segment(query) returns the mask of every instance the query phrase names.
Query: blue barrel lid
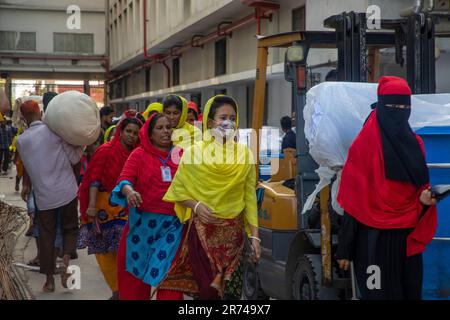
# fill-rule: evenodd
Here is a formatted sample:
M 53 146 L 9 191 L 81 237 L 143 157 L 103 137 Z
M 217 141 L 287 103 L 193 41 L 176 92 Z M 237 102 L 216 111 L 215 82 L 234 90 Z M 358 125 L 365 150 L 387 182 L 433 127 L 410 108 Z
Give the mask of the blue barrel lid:
M 417 134 L 422 135 L 450 135 L 450 126 L 440 126 L 432 127 L 428 126 L 430 127 L 424 127 L 417 130 L 415 130 Z

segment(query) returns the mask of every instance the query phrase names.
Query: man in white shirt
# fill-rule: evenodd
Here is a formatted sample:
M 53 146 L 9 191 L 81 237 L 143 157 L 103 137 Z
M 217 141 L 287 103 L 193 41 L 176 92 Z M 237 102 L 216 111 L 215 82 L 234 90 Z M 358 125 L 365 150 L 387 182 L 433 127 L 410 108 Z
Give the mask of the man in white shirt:
M 71 254 L 76 251 L 76 243 L 79 229 L 77 203 L 77 195 L 78 187 L 72 166 L 79 163 L 83 149 L 68 144 L 50 130 L 41 120 L 41 114 L 38 104 L 34 101 L 28 101 L 21 105 L 22 116 L 29 127 L 19 138 L 17 142 L 17 149 L 25 168 L 22 197 L 27 200 L 31 184 L 33 187 L 35 200 L 39 216 L 39 250 L 40 272 L 46 275 L 47 279 L 43 289 L 45 293 L 55 292 L 54 273 L 56 268 L 55 261 L 55 251 L 54 244 L 56 236 L 56 216 L 58 212 L 61 216 L 61 224 L 63 235 L 63 262 L 66 269 L 69 265 Z M 63 287 L 67 288 L 67 280 L 71 275 L 63 271 L 62 278 Z

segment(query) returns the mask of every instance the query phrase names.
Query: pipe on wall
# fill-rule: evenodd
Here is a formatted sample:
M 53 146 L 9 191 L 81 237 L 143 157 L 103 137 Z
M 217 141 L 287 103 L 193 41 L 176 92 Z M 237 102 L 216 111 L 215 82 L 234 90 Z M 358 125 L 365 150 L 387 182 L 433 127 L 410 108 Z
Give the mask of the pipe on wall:
M 131 70 L 124 73 L 118 76 L 108 80 L 109 83 L 112 83 L 121 79 L 144 68 L 148 68 L 155 64 L 164 62 L 173 58 L 173 54 L 179 56 L 183 53 L 187 51 L 192 49 L 192 44 L 190 40 L 189 43 L 187 43 L 167 54 L 157 54 L 148 56 L 151 61 L 144 64 L 136 67 Z M 213 41 L 215 41 L 225 37 L 223 34 L 230 34 L 256 21 L 255 15 L 252 14 L 244 18 L 228 25 L 222 28 L 220 32 L 223 35 L 219 35 L 219 31 L 215 31 L 212 33 L 202 37 L 195 41 L 196 45 L 200 47 Z
M 251 14 L 237 21 L 229 23 L 223 27 L 224 23 L 222 22 L 218 24 L 217 30 L 205 36 L 197 36 L 195 42 L 195 47 L 202 47 L 206 44 L 220 39 L 227 36 L 231 36 L 233 32 L 259 21 L 258 33 L 260 33 L 260 23 L 261 19 L 270 19 L 270 16 L 266 16 L 266 14 L 270 14 L 279 9 L 279 5 L 277 4 L 271 3 L 270 7 L 265 7 L 261 8 L 255 7 L 256 13 Z M 147 0 L 143 0 L 144 2 L 143 8 L 144 30 L 144 58 L 150 61 L 134 68 L 118 76 L 107 80 L 108 83 L 112 83 L 141 70 L 145 68 L 149 68 L 155 64 L 162 63 L 167 71 L 168 84 L 170 88 L 171 71 L 169 66 L 165 62 L 171 59 L 175 56 L 180 56 L 187 51 L 193 49 L 192 40 L 185 44 L 176 48 L 173 48 L 170 53 L 148 55 L 147 36 L 148 19 L 147 8 L 148 10 Z M 266 5 L 268 4 L 261 0 L 259 5 Z

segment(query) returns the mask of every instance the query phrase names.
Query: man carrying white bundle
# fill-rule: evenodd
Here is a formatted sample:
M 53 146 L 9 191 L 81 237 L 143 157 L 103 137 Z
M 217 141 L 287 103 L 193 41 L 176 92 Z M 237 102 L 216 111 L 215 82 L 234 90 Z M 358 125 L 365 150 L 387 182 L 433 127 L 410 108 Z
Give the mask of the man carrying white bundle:
M 19 138 L 17 142 L 17 149 L 30 179 L 24 179 L 22 196 L 25 200 L 28 196 L 30 183 L 33 187 L 36 205 L 39 212 L 39 223 L 40 235 L 39 248 L 40 272 L 48 277 L 43 288 L 44 292 L 50 293 L 55 291 L 54 273 L 56 268 L 54 246 L 56 235 L 56 219 L 58 211 L 61 216 L 61 224 L 63 236 L 63 261 L 65 270 L 62 274 L 62 285 L 67 289 L 67 279 L 71 276 L 66 272 L 70 262 L 71 253 L 75 252 L 79 226 L 78 222 L 77 199 L 78 186 L 74 175 L 72 166 L 79 163 L 84 147 L 74 146 L 66 142 L 52 131 L 46 124 L 41 121 L 41 112 L 38 105 L 35 101 L 28 101 L 21 105 L 20 109 L 24 120 L 29 128 Z

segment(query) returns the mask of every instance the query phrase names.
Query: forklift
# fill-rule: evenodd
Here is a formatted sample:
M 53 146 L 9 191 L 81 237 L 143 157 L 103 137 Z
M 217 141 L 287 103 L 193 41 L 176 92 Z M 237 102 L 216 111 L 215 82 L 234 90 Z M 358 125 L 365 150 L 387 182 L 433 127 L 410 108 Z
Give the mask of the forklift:
M 302 209 L 308 197 L 314 190 L 320 179 L 315 171 L 319 167 L 310 155 L 304 131 L 303 111 L 306 101 L 308 70 L 307 60 L 310 49 L 317 48 L 337 49 L 337 60 L 336 81 L 359 82 L 374 81 L 374 70 L 377 66 L 367 53 L 386 48 L 396 48 L 396 62 L 403 66 L 405 62 L 403 50 L 406 46 L 406 62 L 407 80 L 414 94 L 436 93 L 435 69 L 435 36 L 449 36 L 435 33 L 435 25 L 440 17 L 429 14 L 414 14 L 403 19 L 381 21 L 381 30 L 367 30 L 366 13 L 345 12 L 325 19 L 324 25 L 335 31 L 319 31 L 293 32 L 258 38 L 257 66 L 252 126 L 256 133 L 262 127 L 266 92 L 266 76 L 269 48 L 287 48 L 285 59 L 285 80 L 292 83 L 294 108 L 296 116 L 297 148 L 295 152 L 287 152 L 284 159 L 280 159 L 278 172 L 267 182 L 259 182 L 257 189 L 258 209 L 261 244 L 261 260 L 257 266 L 248 261 L 244 265 L 243 298 L 249 300 L 262 300 L 271 298 L 287 300 L 345 300 L 355 298 L 355 287 L 350 272 L 340 270 L 334 255 L 338 242 L 338 234 L 341 218 L 331 207 L 330 187 L 323 189 L 312 210 L 302 215 Z

